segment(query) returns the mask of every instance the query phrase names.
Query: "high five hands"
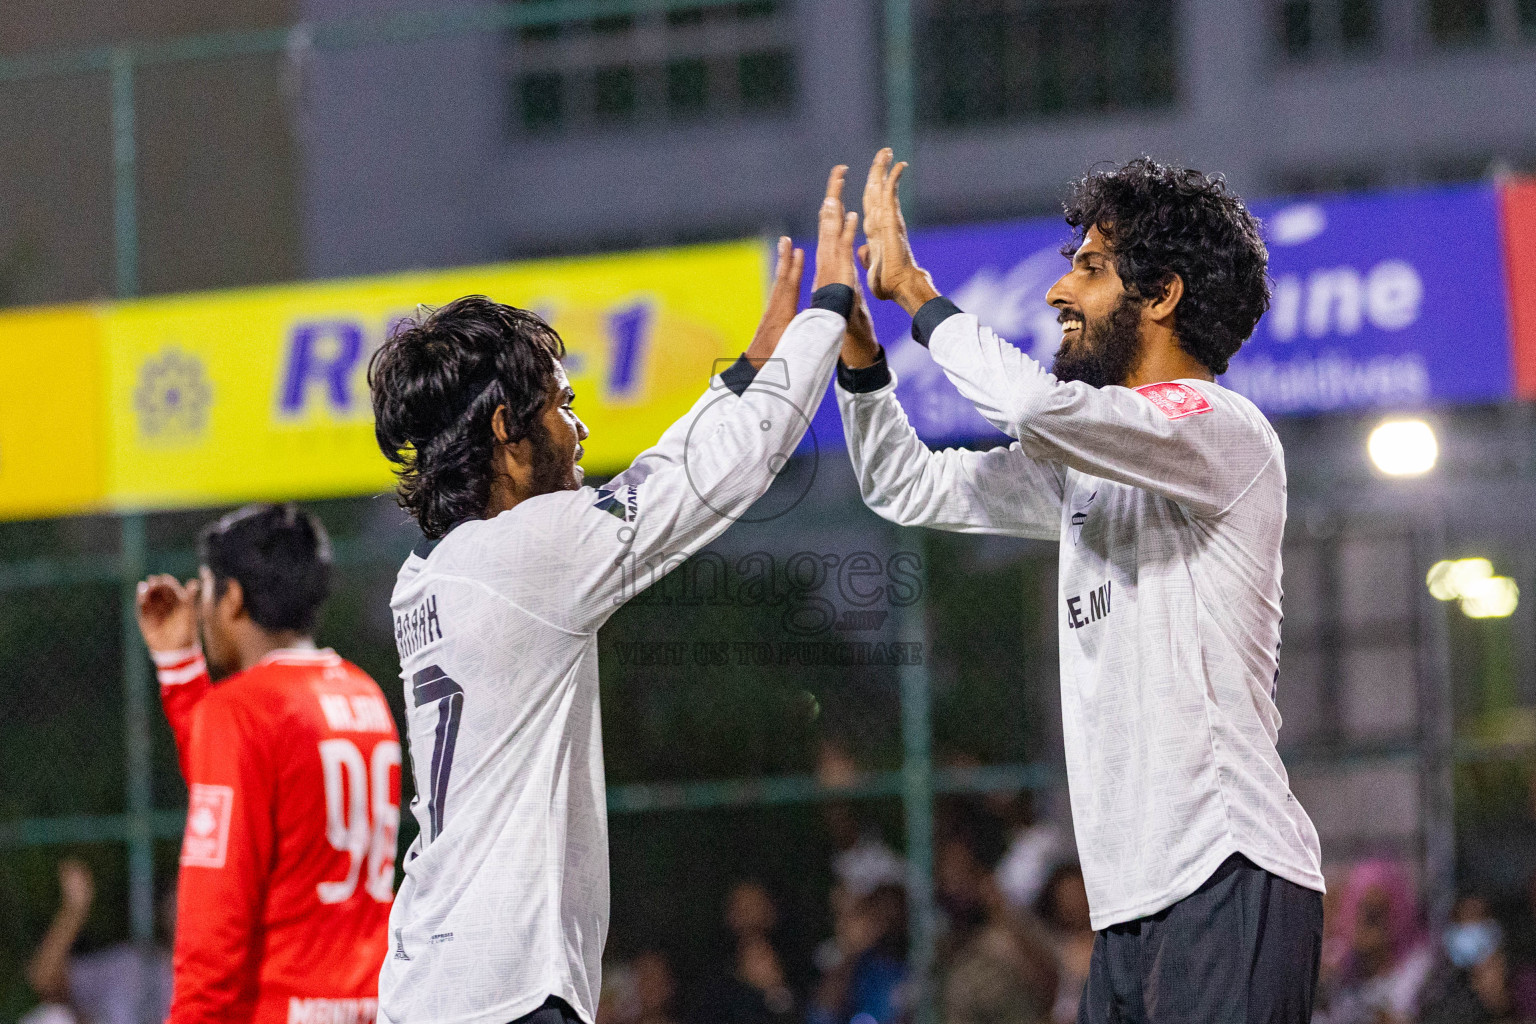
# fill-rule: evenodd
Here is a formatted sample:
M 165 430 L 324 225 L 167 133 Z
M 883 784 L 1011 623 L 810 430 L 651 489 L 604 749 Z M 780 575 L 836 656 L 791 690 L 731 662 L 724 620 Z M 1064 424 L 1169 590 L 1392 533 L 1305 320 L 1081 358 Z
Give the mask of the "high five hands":
M 855 263 L 854 243 L 859 220 L 859 213 L 845 210 L 843 196 L 847 167 L 839 164 L 831 170 L 818 220 L 817 287 L 832 283 L 849 285 L 854 294 L 854 303 L 844 336 L 841 357 L 844 364 L 852 368 L 868 366 L 878 358 L 879 350 L 864 293 L 859 285 Z
M 862 324 L 862 332 L 870 341 L 873 360 L 873 331 L 858 280 L 854 248 L 859 218 L 858 213 L 845 210 L 842 197 L 848 167 L 839 164 L 829 175 L 825 196 L 819 212 L 813 288 L 818 289 L 833 283 L 849 286 L 856 295 L 855 308 L 849 326 L 850 333 Z M 746 356 L 758 368 L 771 356 L 786 328 L 796 314 L 804 263 L 804 252 L 793 247 L 788 236 L 778 240 L 776 272 L 765 311 Z
M 869 286 L 878 299 L 895 299 L 910 315 L 938 294 L 927 271 L 918 266 L 912 254 L 898 196 L 899 179 L 908 165 L 904 162 L 893 164 L 894 152 L 887 147 L 876 154 L 866 181 L 863 197 L 866 243 L 858 248 L 857 257 L 866 269 Z M 863 290 L 859 287 L 854 246 L 860 217 L 857 212 L 846 210 L 842 199 L 848 167 L 840 164 L 831 170 L 818 217 L 818 233 L 813 289 L 839 283 L 851 287 L 856 297 L 843 342 L 842 361 L 851 368 L 867 367 L 878 359 L 879 351 Z M 765 311 L 746 356 L 758 368 L 771 356 L 797 308 L 805 256 L 786 235 L 778 240 L 775 277 Z
M 866 269 L 870 288 L 877 298 L 896 301 L 910 314 L 915 314 L 922 305 L 939 295 L 929 274 L 917 265 L 911 250 L 898 192 L 900 178 L 908 165 L 904 161 L 893 165 L 894 153 L 889 147 L 876 153 L 866 181 L 863 198 L 866 244 L 860 248 L 859 255 Z

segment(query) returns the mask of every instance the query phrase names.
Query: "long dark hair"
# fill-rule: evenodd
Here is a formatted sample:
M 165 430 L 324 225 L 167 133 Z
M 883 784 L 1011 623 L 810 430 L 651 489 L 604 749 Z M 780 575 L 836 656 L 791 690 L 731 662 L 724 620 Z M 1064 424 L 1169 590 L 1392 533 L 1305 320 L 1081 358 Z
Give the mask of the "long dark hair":
M 1226 372 L 1230 358 L 1251 334 L 1269 304 L 1266 248 L 1260 236 L 1258 221 L 1219 176 L 1163 164 L 1141 156 L 1120 167 L 1094 170 L 1075 183 L 1065 206 L 1066 222 L 1075 229 L 1073 242 L 1063 250 L 1069 257 L 1081 244 L 1088 229 L 1098 227 L 1116 260 L 1116 269 L 1128 293 L 1137 298 L 1152 298 L 1175 273 L 1183 280 L 1184 292 L 1174 315 L 1179 345 L 1217 375 Z
M 536 314 L 473 294 L 400 323 L 370 361 L 368 375 L 374 412 L 376 439 L 383 454 L 398 467 L 397 500 L 430 539 L 440 538 L 459 522 L 480 516 L 490 502 L 491 460 L 496 442 L 491 423 L 496 407 L 505 405 L 510 442 L 517 442 L 533 431 L 553 388 L 554 369 L 566 350 L 558 334 Z

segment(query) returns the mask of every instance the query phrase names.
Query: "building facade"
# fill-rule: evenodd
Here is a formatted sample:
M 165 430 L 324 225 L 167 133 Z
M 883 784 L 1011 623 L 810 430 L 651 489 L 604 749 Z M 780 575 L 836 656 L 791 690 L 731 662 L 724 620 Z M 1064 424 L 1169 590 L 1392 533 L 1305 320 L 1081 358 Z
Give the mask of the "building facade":
M 307 273 L 320 276 L 807 229 L 829 164 L 861 164 L 886 140 L 881 0 L 760 0 L 307 57 L 300 122 L 304 165 L 304 254 Z M 1527 164 L 1536 143 L 1536 8 L 1510 0 L 913 0 L 917 124 L 912 183 L 916 216 L 933 224 L 1053 210 L 1067 182 L 1094 162 L 1144 154 L 1223 171 L 1241 192 L 1256 195 L 1468 179 Z M 304 0 L 303 16 L 317 21 L 378 11 L 380 0 Z

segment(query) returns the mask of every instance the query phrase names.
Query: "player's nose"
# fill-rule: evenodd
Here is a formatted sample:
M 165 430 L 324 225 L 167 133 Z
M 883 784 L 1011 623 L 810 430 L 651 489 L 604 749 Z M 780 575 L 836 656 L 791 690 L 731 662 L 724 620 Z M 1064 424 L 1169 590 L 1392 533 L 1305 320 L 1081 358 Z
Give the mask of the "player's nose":
M 1047 303 L 1059 309 L 1068 307 L 1071 303 L 1069 294 L 1066 286 L 1067 276 L 1063 275 L 1049 289 L 1046 296 Z
M 576 417 L 576 429 L 578 442 L 583 441 L 590 436 L 590 432 L 584 422 L 578 417 Z

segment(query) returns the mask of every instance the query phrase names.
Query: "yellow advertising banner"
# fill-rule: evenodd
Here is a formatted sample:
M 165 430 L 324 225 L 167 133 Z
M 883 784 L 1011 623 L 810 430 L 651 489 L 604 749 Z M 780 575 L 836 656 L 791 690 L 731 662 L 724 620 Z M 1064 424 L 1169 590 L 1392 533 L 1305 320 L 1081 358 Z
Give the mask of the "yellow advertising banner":
M 106 433 L 105 483 L 108 500 L 117 508 L 158 508 L 383 492 L 394 480 L 374 441 L 365 366 L 398 319 L 475 292 L 542 313 L 564 338 L 578 411 L 592 431 L 584 464 L 594 474 L 614 473 L 648 445 L 702 392 L 715 361 L 743 351 L 761 313 L 767 272 L 764 246 L 746 242 L 137 301 L 115 305 L 105 317 Z
M 0 313 L 0 432 L 0 518 L 15 519 L 52 516 L 99 509 L 105 504 L 102 431 L 101 314 L 88 306 Z

